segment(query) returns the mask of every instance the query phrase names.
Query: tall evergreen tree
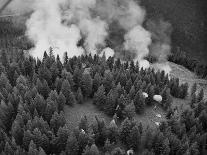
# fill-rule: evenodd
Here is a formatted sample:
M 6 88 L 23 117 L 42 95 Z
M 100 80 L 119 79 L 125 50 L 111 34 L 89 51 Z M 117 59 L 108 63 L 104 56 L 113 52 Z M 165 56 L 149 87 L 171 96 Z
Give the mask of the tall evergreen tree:
M 91 74 L 83 74 L 81 82 L 81 88 L 84 96 L 86 97 L 90 97 L 90 96 L 92 92 L 92 86 L 93 82 L 92 84 L 92 79 L 90 75 Z

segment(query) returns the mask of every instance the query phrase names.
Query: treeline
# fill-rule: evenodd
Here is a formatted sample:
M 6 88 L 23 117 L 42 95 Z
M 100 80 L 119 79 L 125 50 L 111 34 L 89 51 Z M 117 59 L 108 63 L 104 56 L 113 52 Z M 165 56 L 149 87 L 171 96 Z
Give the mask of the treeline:
M 179 48 L 176 48 L 170 56 L 169 56 L 168 60 L 175 63 L 183 66 L 194 72 L 199 76 L 202 78 L 207 78 L 207 66 L 201 63 L 197 60 L 192 58 L 189 56 L 183 51 Z

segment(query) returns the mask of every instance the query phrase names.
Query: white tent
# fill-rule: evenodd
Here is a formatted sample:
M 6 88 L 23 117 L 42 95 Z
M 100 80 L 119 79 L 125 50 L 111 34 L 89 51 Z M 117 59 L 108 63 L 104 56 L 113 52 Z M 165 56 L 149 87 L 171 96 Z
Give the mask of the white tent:
M 141 93 L 143 94 L 144 98 L 148 98 L 148 94 L 145 92 Z
M 160 95 L 154 95 L 153 97 L 153 101 L 154 100 L 158 102 L 161 102 L 162 100 L 162 96 Z

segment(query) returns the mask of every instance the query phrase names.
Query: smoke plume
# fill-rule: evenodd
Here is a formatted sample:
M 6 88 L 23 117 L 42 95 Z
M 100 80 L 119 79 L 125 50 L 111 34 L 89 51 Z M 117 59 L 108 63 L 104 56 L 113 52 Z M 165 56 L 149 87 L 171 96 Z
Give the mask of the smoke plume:
M 171 24 L 167 22 L 162 20 L 163 19 L 158 19 L 160 20 L 148 20 L 146 26 L 147 24 L 147 29 L 151 32 L 152 36 L 152 43 L 150 46 L 150 54 L 158 59 L 158 62 L 166 62 L 167 60 L 167 58 L 171 51 L 171 36 L 172 28 Z
M 159 62 L 165 61 L 170 51 L 170 46 L 171 42 L 170 38 L 171 32 L 171 25 L 163 20 L 149 20 L 145 19 L 146 11 L 139 3 L 132 0 L 57 0 L 15 0 L 10 4 L 9 9 L 15 12 L 31 12 L 31 15 L 26 23 L 27 29 L 26 34 L 30 40 L 34 43 L 34 47 L 29 52 L 35 57 L 42 58 L 44 51 L 48 51 L 51 46 L 55 55 L 59 54 L 62 59 L 65 52 L 67 52 L 69 57 L 91 53 L 92 55 L 96 54 L 103 55 L 105 52 L 106 57 L 113 56 L 119 56 L 124 57 L 124 53 L 131 55 L 135 61 L 139 61 L 139 66 L 146 68 L 150 66 L 149 62 L 144 58 L 150 54 L 157 58 Z M 146 20 L 146 29 L 144 28 L 143 24 Z M 114 27 L 115 32 L 110 27 Z M 119 38 L 119 42 L 115 40 Z M 120 32 L 117 30 L 123 30 Z

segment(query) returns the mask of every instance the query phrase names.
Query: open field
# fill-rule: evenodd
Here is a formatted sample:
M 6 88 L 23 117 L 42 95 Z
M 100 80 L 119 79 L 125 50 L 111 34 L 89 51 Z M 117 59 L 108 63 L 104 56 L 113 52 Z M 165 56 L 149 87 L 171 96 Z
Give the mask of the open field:
M 136 116 L 134 118 L 136 122 L 141 122 L 144 127 L 147 127 L 148 126 L 152 128 L 156 128 L 158 126 L 154 123 L 157 122 L 161 122 L 165 120 L 166 120 L 165 117 L 166 114 L 164 110 L 158 106 L 156 107 L 158 108 L 154 109 L 154 106 L 150 106 L 152 107 L 146 107 L 144 113 L 141 115 L 137 115 L 136 113 Z M 160 114 L 161 116 L 161 118 L 160 118 L 155 115 Z
M 82 116 L 87 116 L 88 120 L 88 121 L 90 124 L 95 120 L 95 116 L 98 116 L 100 118 L 104 118 L 106 122 L 108 125 L 111 120 L 111 118 L 106 115 L 101 111 L 96 108 L 96 106 L 91 102 L 93 101 L 88 101 L 82 104 L 75 104 L 73 107 L 67 106 L 66 105 L 64 109 L 66 121 L 69 128 L 72 129 L 73 129 L 78 126 L 78 125 L 80 121 Z

